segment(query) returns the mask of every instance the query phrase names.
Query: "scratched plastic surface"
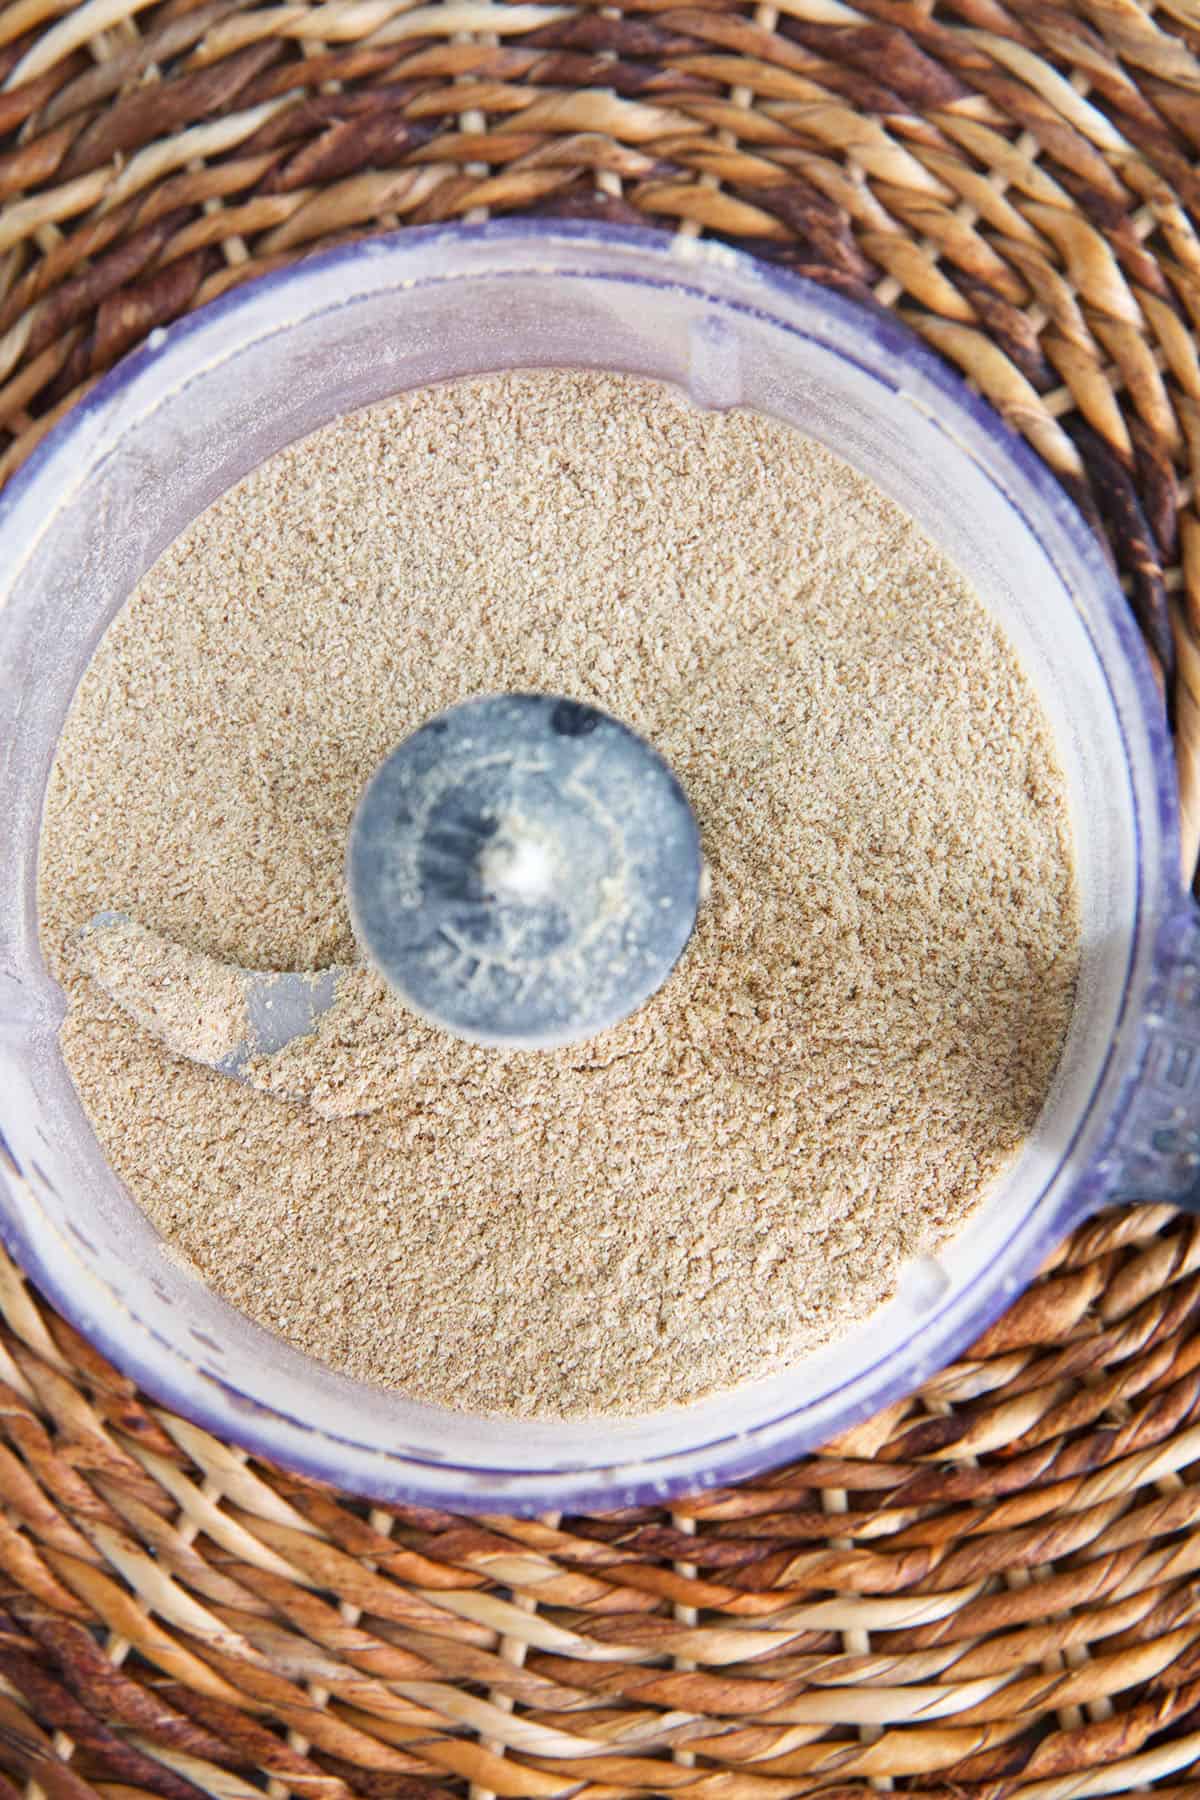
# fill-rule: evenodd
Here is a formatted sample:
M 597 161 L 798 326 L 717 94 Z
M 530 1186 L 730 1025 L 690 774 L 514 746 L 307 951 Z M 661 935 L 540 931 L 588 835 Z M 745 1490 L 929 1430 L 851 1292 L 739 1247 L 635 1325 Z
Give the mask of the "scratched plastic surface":
M 699 834 L 688 800 L 665 760 L 627 727 L 604 713 L 560 695 L 513 693 L 474 697 L 429 720 L 394 750 L 367 784 L 351 828 L 346 867 L 349 905 L 358 943 L 406 1005 L 453 1034 L 484 1044 L 540 1049 L 583 1041 L 630 1015 L 660 987 L 681 955 L 696 917 L 702 868 Z

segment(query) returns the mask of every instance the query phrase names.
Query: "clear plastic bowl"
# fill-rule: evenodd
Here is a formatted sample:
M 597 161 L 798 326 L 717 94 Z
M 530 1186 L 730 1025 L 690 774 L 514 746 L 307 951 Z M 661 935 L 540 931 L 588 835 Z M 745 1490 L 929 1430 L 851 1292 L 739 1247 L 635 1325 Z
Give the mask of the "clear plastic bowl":
M 152 338 L 72 411 L 0 499 L 0 811 L 9 838 L 0 891 L 0 1229 L 16 1257 L 60 1310 L 123 1370 L 175 1410 L 255 1452 L 368 1496 L 466 1508 L 519 1511 L 626 1505 L 740 1476 L 813 1447 L 921 1381 L 988 1323 L 1027 1280 L 1050 1243 L 1090 1209 L 1118 1194 L 1176 1197 L 1193 1187 L 1198 1145 L 1195 1079 L 1200 1068 L 1196 918 L 1179 890 L 1173 770 L 1160 704 L 1139 638 L 1103 553 L 1050 476 L 988 409 L 896 323 L 715 245 L 585 227 L 513 224 L 405 234 L 341 249 L 246 286 Z M 557 365 L 623 370 L 675 382 L 704 407 L 756 407 L 812 434 L 876 480 L 956 562 L 1009 634 L 1049 713 L 1069 783 L 1086 935 L 1080 989 L 1063 1061 L 1038 1127 L 1015 1165 L 943 1254 L 908 1267 L 896 1297 L 866 1324 L 781 1374 L 693 1404 L 630 1420 L 522 1423 L 452 1412 L 369 1387 L 324 1368 L 241 1316 L 177 1266 L 102 1158 L 56 1048 L 64 1001 L 38 954 L 35 902 L 37 841 L 45 784 L 69 701 L 99 636 L 142 573 L 203 508 L 264 458 L 339 414 L 422 384 L 506 368 Z

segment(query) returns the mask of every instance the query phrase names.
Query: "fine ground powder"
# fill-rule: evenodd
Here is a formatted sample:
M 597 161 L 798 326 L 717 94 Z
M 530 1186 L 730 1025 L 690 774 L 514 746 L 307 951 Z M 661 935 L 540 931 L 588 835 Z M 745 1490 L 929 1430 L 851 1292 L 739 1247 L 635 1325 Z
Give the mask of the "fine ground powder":
M 549 371 L 427 390 L 339 422 L 270 461 L 210 509 L 156 564 L 106 635 L 76 697 L 49 788 L 40 864 L 42 941 L 72 1000 L 62 1047 L 105 1154 L 158 1228 L 233 1305 L 339 1369 L 453 1406 L 530 1415 L 649 1410 L 769 1371 L 837 1333 L 886 1298 L 904 1261 L 953 1234 L 1033 1126 L 1058 1058 L 1072 1001 L 1079 932 L 1066 801 L 1047 725 L 1013 654 L 958 574 L 879 490 L 817 445 L 757 415 L 700 413 L 673 391 L 624 378 Z M 459 1043 L 397 1010 L 365 970 L 322 1033 L 287 1054 L 278 1089 L 313 1094 L 307 1107 L 252 1091 L 169 1055 L 75 969 L 68 935 L 98 910 L 116 908 L 192 947 L 257 968 L 304 968 L 355 959 L 340 871 L 358 791 L 386 751 L 432 712 L 482 690 L 554 689 L 607 709 L 650 738 L 672 762 L 698 811 L 712 887 L 682 964 L 648 1006 L 594 1041 L 553 1053 L 500 1053 Z

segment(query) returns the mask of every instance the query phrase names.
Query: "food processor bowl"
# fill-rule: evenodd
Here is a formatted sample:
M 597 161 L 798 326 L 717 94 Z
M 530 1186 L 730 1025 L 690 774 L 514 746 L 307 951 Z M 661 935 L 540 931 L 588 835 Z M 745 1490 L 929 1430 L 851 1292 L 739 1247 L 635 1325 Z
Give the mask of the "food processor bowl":
M 176 1412 L 289 1467 L 383 1501 L 524 1512 L 642 1504 L 775 1465 L 833 1436 L 921 1381 L 985 1327 L 1029 1278 L 1051 1244 L 1091 1210 L 1113 1199 L 1192 1199 L 1200 1155 L 1200 929 L 1179 883 L 1173 764 L 1161 705 L 1141 641 L 1104 553 L 1053 479 L 997 417 L 896 322 L 715 244 L 579 225 L 511 223 L 404 233 L 338 249 L 246 285 L 149 339 L 58 425 L 0 499 L 0 811 L 8 838 L 0 883 L 0 1230 L 16 1258 L 65 1316 L 127 1374 Z M 155 558 L 207 505 L 266 457 L 338 415 L 431 382 L 531 366 L 585 366 L 674 382 L 704 408 L 756 408 L 817 438 L 877 482 L 955 562 L 1003 628 L 1036 687 L 1056 737 L 1074 826 L 1084 937 L 1078 996 L 1062 1061 L 1037 1126 L 1017 1160 L 941 1253 L 908 1264 L 892 1301 L 837 1341 L 768 1379 L 638 1418 L 523 1422 L 445 1410 L 355 1381 L 315 1362 L 239 1314 L 180 1266 L 107 1166 L 74 1092 L 56 1042 L 65 1002 L 39 955 L 35 893 L 39 825 L 48 775 L 72 694 L 106 625 Z

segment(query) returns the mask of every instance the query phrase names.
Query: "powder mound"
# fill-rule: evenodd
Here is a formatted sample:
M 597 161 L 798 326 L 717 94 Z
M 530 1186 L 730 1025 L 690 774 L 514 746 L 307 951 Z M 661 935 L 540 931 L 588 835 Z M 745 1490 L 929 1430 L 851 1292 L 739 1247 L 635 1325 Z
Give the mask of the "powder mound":
M 39 868 L 42 942 L 72 999 L 62 1049 L 108 1160 L 173 1248 L 235 1305 L 303 1350 L 354 1375 L 450 1406 L 533 1417 L 652 1411 L 778 1369 L 871 1313 L 892 1291 L 903 1263 L 958 1231 L 1036 1124 L 1073 1005 L 1079 931 L 1066 796 L 1046 721 L 1010 649 L 962 578 L 880 491 L 818 445 L 759 415 L 700 413 L 672 390 L 623 378 L 551 370 L 429 389 L 338 422 L 268 462 L 217 503 L 164 554 L 109 629 L 78 691 L 50 780 Z M 386 752 L 431 714 L 471 694 L 508 688 L 564 692 L 619 716 L 668 756 L 698 813 L 712 884 L 691 944 L 664 988 L 634 1016 L 588 1043 L 549 1053 L 497 1052 L 458 1042 L 398 1009 L 376 977 L 360 968 L 318 1030 L 257 1075 L 309 1106 L 251 1091 L 172 1057 L 76 970 L 70 936 L 93 912 L 116 907 L 192 948 L 254 968 L 314 968 L 355 958 L 340 880 L 346 835 L 360 788 Z
M 90 924 L 76 939 L 76 956 L 86 972 L 175 1054 L 215 1064 L 239 1052 L 251 1033 L 243 973 L 215 958 L 192 952 L 187 946 L 162 939 L 135 920 L 115 916 L 94 927 Z

